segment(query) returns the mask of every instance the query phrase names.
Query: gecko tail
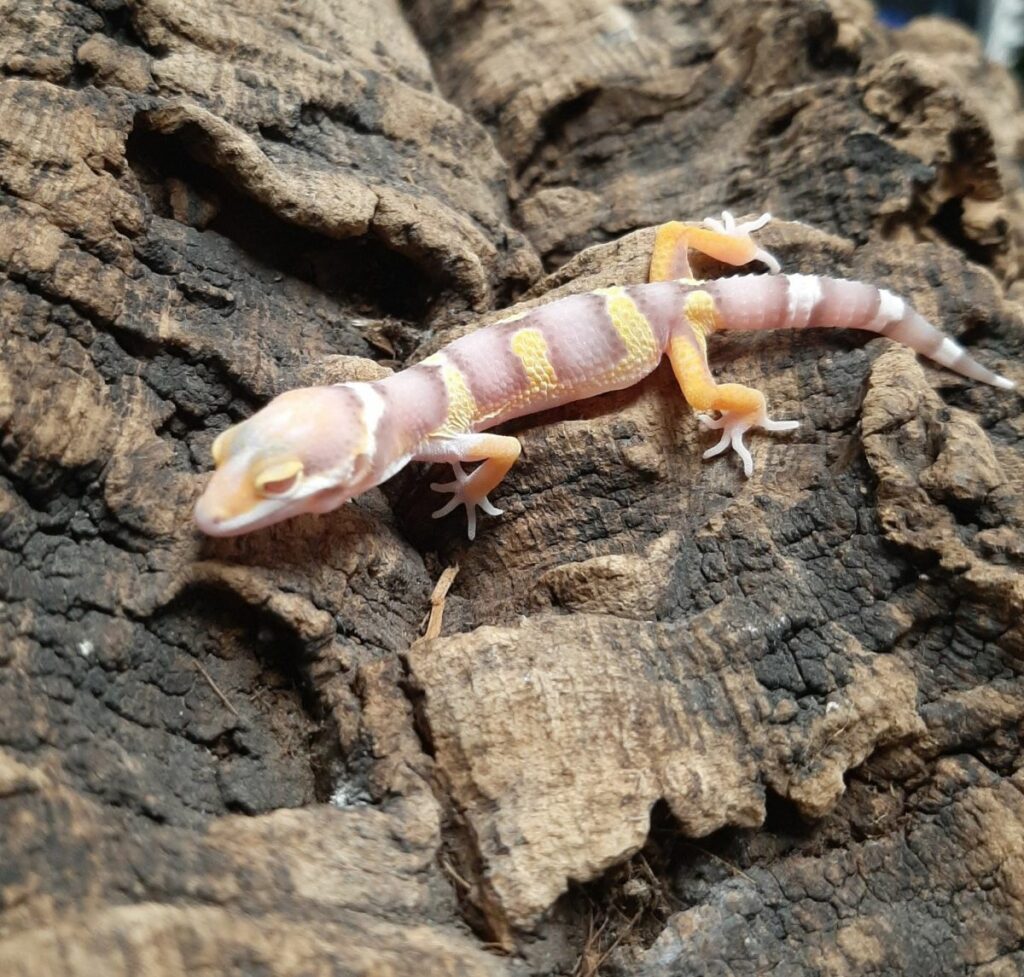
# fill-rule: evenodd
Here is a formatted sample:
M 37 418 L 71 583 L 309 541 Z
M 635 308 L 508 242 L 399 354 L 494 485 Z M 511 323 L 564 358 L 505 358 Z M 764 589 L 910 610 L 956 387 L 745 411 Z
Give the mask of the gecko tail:
M 720 317 L 720 327 L 727 330 L 749 330 L 828 327 L 862 329 L 890 338 L 924 355 L 940 365 L 969 378 L 1006 390 L 1016 388 L 1014 382 L 988 369 L 976 360 L 958 343 L 935 328 L 903 299 L 884 289 L 850 280 L 793 274 L 765 276 L 742 276 L 720 279 L 702 286 L 713 294 Z

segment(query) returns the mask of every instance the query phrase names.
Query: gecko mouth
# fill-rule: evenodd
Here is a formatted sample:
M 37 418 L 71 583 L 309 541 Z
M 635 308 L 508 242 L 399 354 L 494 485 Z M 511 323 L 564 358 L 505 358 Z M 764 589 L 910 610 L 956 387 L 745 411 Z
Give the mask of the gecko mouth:
M 215 537 L 227 537 L 237 535 L 266 527 L 289 517 L 293 512 L 287 500 L 264 499 L 239 514 L 232 516 L 217 508 L 204 496 L 197 501 L 194 515 L 196 523 L 205 534 Z
M 297 497 L 285 498 L 264 498 L 246 499 L 246 504 L 242 506 L 225 505 L 208 489 L 197 501 L 194 512 L 194 519 L 199 529 L 207 535 L 214 537 L 228 537 L 255 531 L 302 514 L 322 514 L 337 508 L 362 489 L 340 488 L 331 483 Z

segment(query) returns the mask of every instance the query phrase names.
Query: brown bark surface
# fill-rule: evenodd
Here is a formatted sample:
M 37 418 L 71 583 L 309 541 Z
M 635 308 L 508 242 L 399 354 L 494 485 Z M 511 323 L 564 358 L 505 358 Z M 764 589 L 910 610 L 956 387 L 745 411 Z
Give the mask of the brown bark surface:
M 1024 121 L 1015 86 L 962 29 L 938 20 L 888 33 L 861 0 L 668 0 L 664 2 L 407 0 L 4 0 L 0 55 L 0 972 L 4 977 L 245 975 L 964 974 L 1024 974 L 1024 415 L 1022 400 L 931 367 L 885 340 L 836 332 L 715 337 L 711 355 L 718 375 L 765 388 L 775 416 L 802 421 L 793 437 L 754 437 L 758 471 L 746 482 L 732 458 L 701 462 L 706 441 L 664 367 L 638 387 L 514 423 L 525 453 L 494 498 L 507 511 L 467 544 L 461 519 L 430 520 L 432 473 L 417 465 L 344 509 L 231 541 L 201 539 L 189 519 L 216 434 L 289 387 L 398 369 L 515 302 L 643 279 L 655 223 L 731 211 L 780 217 L 762 236 L 787 270 L 859 278 L 897 291 L 995 368 L 1024 383 L 1024 200 L 1018 178 Z M 439 637 L 422 638 L 435 581 L 456 564 Z

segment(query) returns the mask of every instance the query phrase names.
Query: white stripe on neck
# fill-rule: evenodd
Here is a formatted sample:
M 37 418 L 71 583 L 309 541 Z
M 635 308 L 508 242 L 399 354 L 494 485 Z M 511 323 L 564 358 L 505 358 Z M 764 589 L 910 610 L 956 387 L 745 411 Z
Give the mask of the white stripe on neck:
M 353 382 L 342 385 L 355 394 L 361 405 L 361 419 L 364 427 L 366 440 L 363 449 L 359 453 L 364 454 L 374 461 L 377 447 L 377 435 L 385 410 L 386 405 L 383 397 L 370 383 L 362 382 Z

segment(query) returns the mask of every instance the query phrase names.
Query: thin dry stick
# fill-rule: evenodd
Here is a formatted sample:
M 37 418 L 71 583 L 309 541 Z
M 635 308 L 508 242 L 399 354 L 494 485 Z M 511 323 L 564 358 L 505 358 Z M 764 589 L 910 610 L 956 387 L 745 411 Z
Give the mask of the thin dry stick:
M 632 918 L 625 928 L 621 930 L 614 940 L 603 953 L 601 953 L 593 966 L 592 974 L 596 975 L 606 960 L 625 937 L 629 936 L 632 932 L 643 913 L 643 909 L 640 909 Z
M 588 933 L 582 950 L 573 972 L 573 977 L 594 977 L 598 965 L 591 962 L 594 956 L 598 956 L 595 947 L 608 924 L 609 916 L 605 917 L 600 927 L 595 932 L 594 927 L 594 912 L 592 908 L 588 920 Z
M 224 705 L 237 719 L 241 718 L 239 714 L 216 683 L 212 677 L 202 664 L 198 661 L 193 659 L 193 662 L 214 692 Z
M 444 609 L 447 595 L 459 571 L 458 563 L 446 568 L 440 576 L 430 598 L 431 608 L 427 625 L 423 639 L 428 640 L 439 636 L 442 628 Z
M 718 862 L 726 868 L 732 873 L 756 885 L 756 881 L 738 867 L 726 859 L 707 849 L 697 844 L 683 840 L 681 843 L 686 846 L 696 850 Z
M 467 892 L 472 890 L 472 885 L 464 878 L 459 874 L 447 856 L 443 856 L 440 861 L 442 868 L 463 890 Z

